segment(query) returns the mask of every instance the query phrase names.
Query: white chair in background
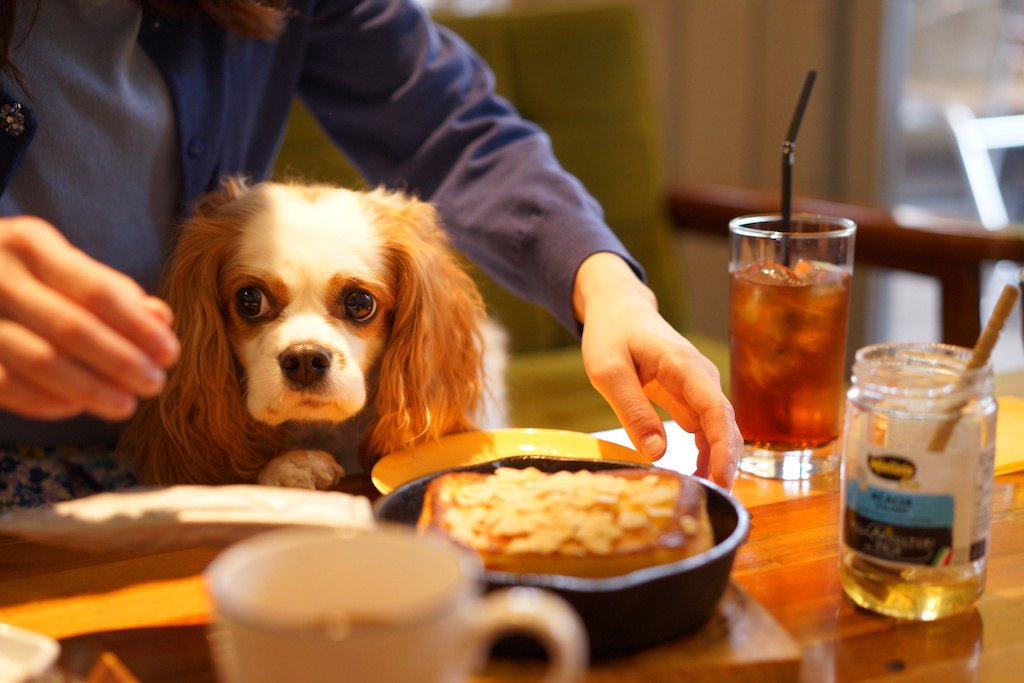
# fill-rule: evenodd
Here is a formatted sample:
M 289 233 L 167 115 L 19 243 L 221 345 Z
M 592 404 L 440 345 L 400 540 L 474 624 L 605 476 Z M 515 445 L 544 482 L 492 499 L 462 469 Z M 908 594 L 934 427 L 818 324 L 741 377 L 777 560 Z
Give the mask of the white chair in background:
M 906 90 L 905 111 L 916 111 L 918 121 L 922 120 L 921 112 L 932 111 L 942 120 L 955 145 L 979 219 L 988 229 L 999 229 L 1009 224 L 1010 218 L 1000 184 L 1000 173 L 1005 150 L 1024 147 L 1024 0 L 963 0 L 941 3 L 925 0 L 915 5 L 919 13 L 911 71 Z

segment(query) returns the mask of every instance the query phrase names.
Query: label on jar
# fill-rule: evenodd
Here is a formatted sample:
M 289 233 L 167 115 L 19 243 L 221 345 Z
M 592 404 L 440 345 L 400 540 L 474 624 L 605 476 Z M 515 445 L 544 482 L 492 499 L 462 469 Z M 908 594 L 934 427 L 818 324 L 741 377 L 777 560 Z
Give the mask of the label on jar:
M 844 540 L 847 547 L 872 558 L 905 565 L 953 566 L 969 563 L 985 556 L 988 525 L 991 513 L 991 494 L 994 460 L 994 440 L 986 433 L 986 421 L 958 425 L 956 437 L 943 452 L 927 451 L 927 444 L 936 422 L 861 411 L 850 421 L 845 453 Z

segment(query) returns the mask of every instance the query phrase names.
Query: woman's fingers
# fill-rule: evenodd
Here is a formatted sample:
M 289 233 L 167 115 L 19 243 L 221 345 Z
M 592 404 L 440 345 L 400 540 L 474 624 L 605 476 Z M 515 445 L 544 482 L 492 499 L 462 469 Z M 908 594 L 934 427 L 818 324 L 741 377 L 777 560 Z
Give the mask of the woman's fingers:
M 96 261 L 67 242 L 63 236 L 47 223 L 37 220 L 30 227 L 33 232 L 31 238 L 11 239 L 17 254 L 21 256 L 26 268 L 46 287 L 53 290 L 95 316 L 105 326 L 117 332 L 130 345 L 140 350 L 160 367 L 167 367 L 177 358 L 178 348 L 177 341 L 169 329 L 167 318 L 170 313 L 163 304 L 163 310 L 155 314 L 161 306 L 130 278 Z M 71 325 L 77 325 L 83 321 L 76 319 Z
M 698 473 L 728 488 L 732 483 L 742 447 L 742 439 L 736 425 L 733 407 L 721 390 L 719 373 L 710 361 L 693 351 L 697 358 L 685 352 L 681 346 L 678 354 L 665 356 L 665 361 L 659 364 L 653 378 L 645 387 L 649 397 L 667 410 L 674 420 L 686 431 L 695 434 L 698 450 Z
M 137 402 L 132 394 L 107 384 L 63 355 L 46 340 L 9 321 L 0 320 L 0 396 L 9 410 L 17 409 L 21 413 L 30 413 L 34 417 L 62 418 L 85 412 L 113 421 L 124 420 L 134 412 Z
M 24 278 L 16 295 L 0 284 L 1 313 L 9 320 L 21 325 L 49 342 L 59 353 L 72 359 L 108 383 L 140 396 L 156 395 L 163 386 L 164 372 L 147 354 L 119 334 L 90 311 L 30 278 Z
M 592 383 L 613 409 L 636 448 L 650 460 L 662 457 L 666 447 L 664 426 L 652 403 L 662 406 L 684 430 L 694 434 L 698 448 L 698 473 L 726 487 L 731 487 L 742 442 L 737 429 L 731 405 L 722 392 L 718 370 L 687 341 L 666 325 L 660 321 L 649 326 L 639 326 L 624 343 L 615 343 L 616 335 L 609 333 L 587 339 L 584 330 L 584 360 Z
M 0 220 L 0 314 L 0 407 L 23 415 L 42 418 L 68 417 L 85 411 L 111 421 L 125 419 L 135 410 L 136 398 L 156 395 L 164 385 L 166 368 L 176 360 L 180 347 L 170 327 L 172 316 L 166 304 L 146 294 L 134 281 L 85 255 L 43 220 L 20 217 Z

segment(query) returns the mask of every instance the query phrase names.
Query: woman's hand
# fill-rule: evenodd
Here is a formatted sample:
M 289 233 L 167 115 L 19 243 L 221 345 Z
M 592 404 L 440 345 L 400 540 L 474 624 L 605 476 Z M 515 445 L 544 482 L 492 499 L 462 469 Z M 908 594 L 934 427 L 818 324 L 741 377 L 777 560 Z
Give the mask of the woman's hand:
M 722 391 L 718 369 L 660 316 L 654 294 L 638 279 L 625 261 L 612 253 L 598 253 L 585 260 L 577 273 L 574 291 L 575 313 L 584 324 L 582 343 L 583 362 L 592 383 L 612 407 L 636 448 L 653 461 L 661 457 L 667 448 L 664 426 L 651 401 L 661 406 L 686 431 L 694 434 L 699 451 L 696 475 L 706 477 L 727 488 L 731 487 L 742 446 L 742 441 L 731 405 Z
M 133 415 L 138 398 L 157 395 L 165 382 L 165 370 L 177 359 L 180 345 L 170 328 L 172 313 L 162 301 L 149 296 L 130 278 L 94 260 L 70 244 L 53 226 L 36 217 L 0 218 L 0 408 L 33 419 L 60 419 L 86 413 L 115 422 Z

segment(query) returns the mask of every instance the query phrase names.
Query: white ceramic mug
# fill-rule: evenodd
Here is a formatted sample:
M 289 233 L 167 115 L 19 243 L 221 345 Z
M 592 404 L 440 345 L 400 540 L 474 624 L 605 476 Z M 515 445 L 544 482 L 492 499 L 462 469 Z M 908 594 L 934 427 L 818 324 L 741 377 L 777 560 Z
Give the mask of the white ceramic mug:
M 256 535 L 232 546 L 215 558 L 206 571 L 206 585 L 215 607 L 215 618 L 210 630 L 210 646 L 219 679 L 225 683 L 335 682 L 445 683 L 465 680 L 484 663 L 493 642 L 505 633 L 525 634 L 536 638 L 550 654 L 546 682 L 579 681 L 585 670 L 587 658 L 586 634 L 577 613 L 559 597 L 536 588 L 513 588 L 482 595 L 482 565 L 478 557 L 437 539 L 419 536 L 407 528 L 385 527 L 372 532 L 287 528 Z

